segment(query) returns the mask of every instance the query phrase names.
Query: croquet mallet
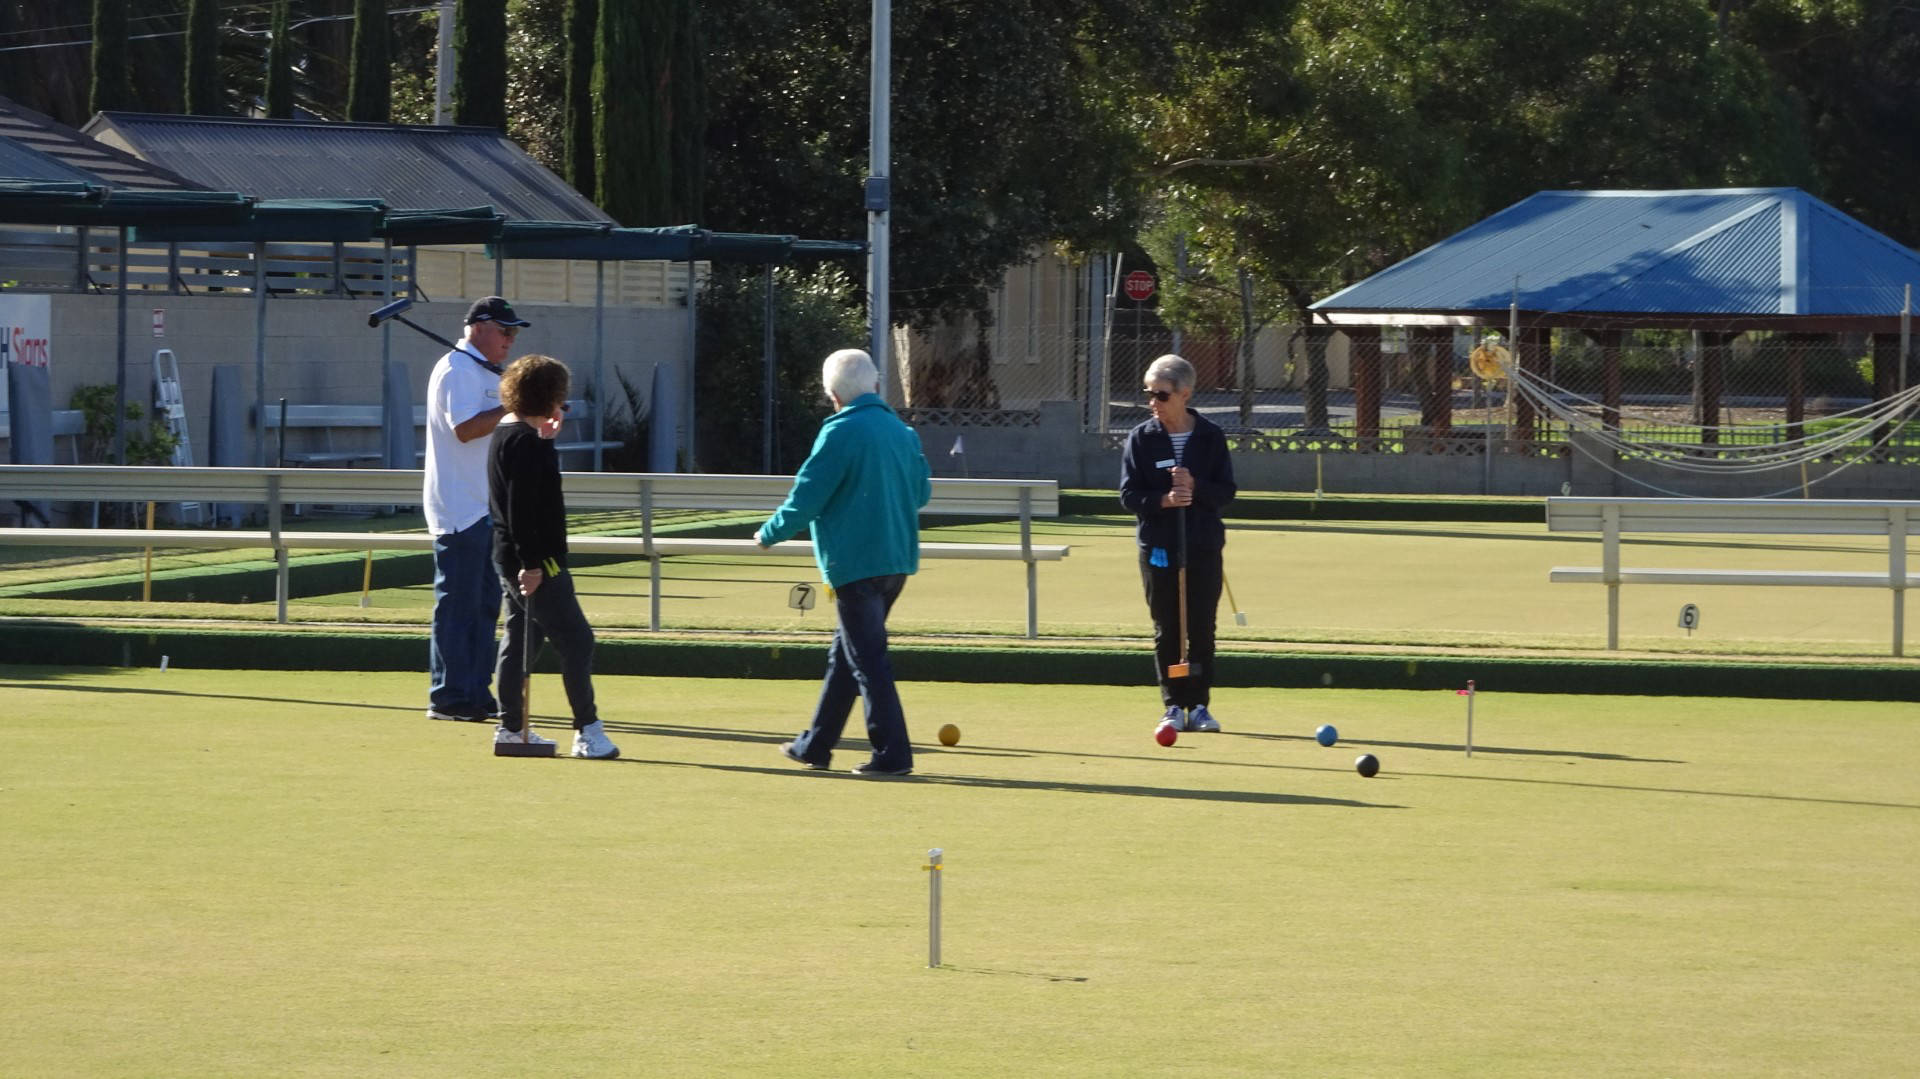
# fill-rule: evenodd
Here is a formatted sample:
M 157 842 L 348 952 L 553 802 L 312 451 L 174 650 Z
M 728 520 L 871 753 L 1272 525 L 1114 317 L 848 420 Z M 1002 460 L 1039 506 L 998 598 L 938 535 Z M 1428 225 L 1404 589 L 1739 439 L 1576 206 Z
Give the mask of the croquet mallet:
M 1188 659 L 1187 543 L 1184 505 L 1176 508 L 1176 550 L 1179 614 L 1178 662 L 1168 665 L 1167 674 L 1168 679 L 1188 677 L 1191 673 L 1191 665 Z
M 554 742 L 532 742 L 531 707 L 531 680 L 530 673 L 532 645 L 531 641 L 532 619 L 530 608 L 530 597 L 522 596 L 520 600 L 522 628 L 521 637 L 522 694 L 520 706 L 522 740 L 518 742 L 509 741 L 503 742 L 496 741 L 494 749 L 496 756 L 515 757 L 554 757 L 557 748 Z
M 1248 624 L 1246 614 L 1241 611 L 1233 594 L 1230 584 L 1223 570 L 1222 575 L 1222 583 L 1227 595 L 1237 625 L 1244 626 Z

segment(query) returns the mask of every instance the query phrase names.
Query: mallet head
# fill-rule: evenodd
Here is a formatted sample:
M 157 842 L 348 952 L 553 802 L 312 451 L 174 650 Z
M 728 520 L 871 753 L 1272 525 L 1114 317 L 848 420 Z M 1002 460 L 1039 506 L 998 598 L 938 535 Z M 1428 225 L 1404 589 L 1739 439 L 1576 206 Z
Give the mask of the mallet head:
M 399 315 L 410 309 L 414 302 L 413 298 L 400 298 L 378 308 L 368 316 L 368 324 L 370 328 L 378 327 L 382 322 Z

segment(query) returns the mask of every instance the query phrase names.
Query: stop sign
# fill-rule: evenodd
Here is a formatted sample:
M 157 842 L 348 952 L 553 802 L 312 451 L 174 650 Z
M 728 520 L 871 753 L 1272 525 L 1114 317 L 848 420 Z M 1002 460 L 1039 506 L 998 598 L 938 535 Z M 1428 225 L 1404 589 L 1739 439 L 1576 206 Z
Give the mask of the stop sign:
M 1123 281 L 1123 287 L 1127 297 L 1136 302 L 1143 302 L 1152 297 L 1156 288 L 1155 276 L 1145 271 L 1137 270 L 1127 274 Z

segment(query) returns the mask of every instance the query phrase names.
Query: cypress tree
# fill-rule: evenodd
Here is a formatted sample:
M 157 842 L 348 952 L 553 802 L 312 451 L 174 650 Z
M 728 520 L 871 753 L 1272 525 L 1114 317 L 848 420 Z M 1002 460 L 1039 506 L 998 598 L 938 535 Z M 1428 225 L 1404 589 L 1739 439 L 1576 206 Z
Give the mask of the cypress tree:
M 217 16 L 217 0 L 189 0 L 187 12 L 187 29 L 185 55 L 185 111 L 190 114 L 217 115 L 226 112 L 219 58 L 219 26 Z
M 491 127 L 504 132 L 506 128 L 506 0 L 457 0 L 454 38 L 456 66 L 453 93 L 454 120 L 457 124 Z
M 133 101 L 128 52 L 128 0 L 94 0 L 92 16 L 92 47 L 89 98 L 89 107 L 92 112 L 128 109 Z
M 598 109 L 594 131 L 599 165 L 597 184 L 600 205 L 614 218 L 627 226 L 650 226 L 673 223 L 666 220 L 673 210 L 666 96 L 671 51 L 674 43 L 672 0 L 602 0 L 596 48 L 594 94 Z
M 567 0 L 563 18 L 565 37 L 565 83 L 563 113 L 565 179 L 588 199 L 594 199 L 596 187 L 594 84 L 595 33 L 599 9 L 598 0 Z
M 291 119 L 294 111 L 293 74 L 293 43 L 290 27 L 290 0 L 275 0 L 272 11 L 266 84 L 264 91 L 266 113 L 270 118 Z
M 389 43 L 390 31 L 385 0 L 356 0 L 351 52 L 351 73 L 348 96 L 348 119 L 357 122 L 387 123 L 391 116 L 391 68 Z
M 668 122 L 671 159 L 669 223 L 696 223 L 702 221 L 705 153 L 705 78 L 704 45 L 699 27 L 698 4 L 693 0 L 677 0 L 674 49 L 671 61 Z

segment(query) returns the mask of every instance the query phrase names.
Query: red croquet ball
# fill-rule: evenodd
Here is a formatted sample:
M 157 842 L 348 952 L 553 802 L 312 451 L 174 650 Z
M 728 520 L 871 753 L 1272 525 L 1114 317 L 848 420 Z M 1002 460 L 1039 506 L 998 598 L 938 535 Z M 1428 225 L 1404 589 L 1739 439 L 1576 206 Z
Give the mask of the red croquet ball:
M 1162 723 L 1155 730 L 1155 740 L 1162 746 L 1171 746 L 1175 744 L 1178 732 L 1172 724 Z

